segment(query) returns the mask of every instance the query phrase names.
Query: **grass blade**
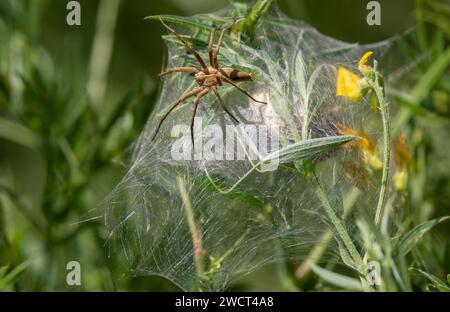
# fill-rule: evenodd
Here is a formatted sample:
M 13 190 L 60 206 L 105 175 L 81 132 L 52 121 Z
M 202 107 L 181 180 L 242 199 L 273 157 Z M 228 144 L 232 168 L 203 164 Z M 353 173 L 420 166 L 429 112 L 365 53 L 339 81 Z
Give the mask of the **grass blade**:
M 432 274 L 416 268 L 411 268 L 412 271 L 415 271 L 421 274 L 434 284 L 440 291 L 445 292 L 450 292 L 450 287 L 443 281 L 439 279 L 439 278 Z
M 7 140 L 29 148 L 35 150 L 39 148 L 41 143 L 39 137 L 30 129 L 18 123 L 0 117 L 0 137 Z
M 357 290 L 362 291 L 362 287 L 360 281 L 356 279 L 333 272 L 322 268 L 312 263 L 311 264 L 311 269 L 321 278 L 327 282 L 341 288 L 349 290 Z
M 409 253 L 416 244 L 421 237 L 430 230 L 436 225 L 446 220 L 450 219 L 450 216 L 446 216 L 429 221 L 421 224 L 417 226 L 408 232 L 400 238 L 396 246 L 396 250 L 398 253 L 398 255 L 402 257 Z

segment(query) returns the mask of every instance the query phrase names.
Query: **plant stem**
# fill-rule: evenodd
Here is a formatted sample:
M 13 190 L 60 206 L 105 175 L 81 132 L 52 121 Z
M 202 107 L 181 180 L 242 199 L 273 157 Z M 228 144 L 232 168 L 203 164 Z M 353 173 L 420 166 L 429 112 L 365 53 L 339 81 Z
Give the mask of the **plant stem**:
M 88 94 L 92 102 L 94 108 L 97 113 L 99 109 L 104 97 L 107 85 L 107 80 L 110 62 L 112 57 L 115 34 L 114 34 L 117 21 L 120 3 L 121 0 L 102 0 L 100 3 L 97 15 L 96 28 L 89 64 L 89 77 L 87 85 Z
M 356 265 L 359 266 L 363 264 L 363 261 L 353 242 L 343 224 L 334 211 L 320 183 L 316 177 L 317 186 L 316 193 L 322 204 L 329 218 L 336 230 L 343 243 L 355 262 Z
M 316 193 L 322 204 L 328 216 L 344 245 L 349 253 L 357 268 L 360 275 L 360 279 L 362 286 L 365 291 L 372 291 L 372 288 L 368 284 L 365 278 L 366 274 L 366 267 L 362 258 L 355 246 L 347 231 L 341 221 L 336 214 L 333 209 L 320 183 L 316 177 L 317 188 L 316 189 Z
M 296 278 L 300 279 L 307 275 L 311 270 L 311 263 L 317 263 L 321 258 L 323 254 L 326 250 L 333 236 L 332 230 L 326 230 L 322 235 L 320 239 L 318 244 L 312 250 L 308 255 L 307 259 L 303 261 L 301 265 L 298 268 L 295 273 Z M 346 205 L 344 204 L 344 210 L 343 219 L 345 220 L 352 210 L 357 200 L 361 194 L 360 190 L 354 187 L 348 194 L 344 200 L 344 203 L 349 203 Z
M 185 210 L 186 216 L 194 247 L 194 261 L 197 274 L 200 280 L 205 280 L 205 275 L 203 267 L 202 255 L 203 251 L 202 244 L 202 240 L 200 231 L 195 221 L 194 214 L 191 203 L 186 186 L 182 177 L 178 176 L 177 175 L 176 179 Z
M 388 185 L 388 181 L 390 168 L 390 129 L 389 106 L 387 102 L 385 102 L 384 91 L 382 86 L 380 86 L 378 75 L 376 75 L 375 84 L 373 87 L 379 104 L 380 113 L 382 118 L 384 143 L 383 152 L 383 167 L 382 174 L 381 185 L 375 218 L 375 225 L 379 226 L 383 212 L 384 204 L 386 196 L 386 190 Z

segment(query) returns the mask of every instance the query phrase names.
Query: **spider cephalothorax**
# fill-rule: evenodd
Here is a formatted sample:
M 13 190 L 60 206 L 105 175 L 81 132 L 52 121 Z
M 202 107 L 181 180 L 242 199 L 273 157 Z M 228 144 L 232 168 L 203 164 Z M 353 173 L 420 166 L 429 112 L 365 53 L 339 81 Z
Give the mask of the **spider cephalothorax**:
M 268 104 L 265 102 L 259 101 L 252 97 L 249 92 L 239 87 L 236 83 L 242 81 L 248 81 L 252 79 L 249 73 L 229 67 L 220 68 L 218 62 L 218 56 L 226 29 L 222 29 L 217 45 L 217 49 L 213 52 L 213 43 L 215 31 L 214 27 L 212 28 L 209 40 L 208 49 L 209 67 L 204 61 L 197 51 L 190 45 L 174 30 L 161 20 L 162 24 L 185 45 L 188 50 L 194 55 L 200 66 L 199 68 L 193 67 L 176 67 L 170 68 L 158 75 L 161 77 L 173 73 L 181 72 L 193 74 L 198 86 L 187 92 L 175 101 L 161 119 L 153 136 L 155 138 L 162 124 L 169 114 L 181 103 L 191 97 L 195 97 L 194 110 L 190 125 L 192 143 L 194 144 L 193 129 L 196 112 L 201 98 L 211 90 L 213 91 L 217 98 L 219 103 L 224 111 L 236 122 L 239 122 L 230 112 L 221 98 L 218 91 L 218 87 L 224 82 L 229 83 L 257 103 Z

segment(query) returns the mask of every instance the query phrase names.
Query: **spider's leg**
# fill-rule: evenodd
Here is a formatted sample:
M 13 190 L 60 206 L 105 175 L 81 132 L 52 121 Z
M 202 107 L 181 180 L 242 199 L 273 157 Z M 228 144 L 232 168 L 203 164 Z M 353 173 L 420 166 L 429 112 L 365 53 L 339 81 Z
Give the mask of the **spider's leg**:
M 212 27 L 209 39 L 208 49 L 208 53 L 210 65 L 211 67 L 215 67 L 214 65 L 213 48 L 213 43 L 215 31 L 216 30 L 215 27 Z
M 188 92 L 183 95 L 173 103 L 169 110 L 164 115 L 161 119 L 152 138 L 153 141 L 159 131 L 161 126 L 164 121 L 173 110 L 180 104 L 187 99 L 198 94 L 205 89 L 202 87 L 197 87 L 192 90 Z
M 245 90 L 240 87 L 230 79 L 223 74 L 220 74 L 220 78 L 224 79 L 225 81 L 229 83 L 236 88 L 241 92 L 248 96 L 251 99 L 256 102 L 263 104 L 267 104 L 267 102 L 260 101 L 254 98 L 249 92 Z
M 192 73 L 194 74 L 199 72 L 199 70 L 197 68 L 193 67 L 172 67 L 174 68 L 170 68 L 165 71 L 160 73 L 160 74 L 157 76 L 162 77 L 168 74 L 175 73 L 179 72 Z
M 213 90 L 223 110 L 237 123 L 239 123 L 238 119 L 234 117 L 230 111 L 228 109 L 222 99 L 216 87 L 214 87 Z
M 169 26 L 160 18 L 160 20 L 164 27 L 165 27 L 174 35 L 184 44 L 187 49 L 191 51 L 197 60 L 200 64 L 202 68 L 207 68 L 207 66 L 206 64 L 197 51 L 188 43 L 173 29 Z
M 197 94 L 194 106 L 194 109 L 190 124 L 191 139 L 193 148 L 194 150 L 194 126 L 195 118 L 198 106 L 202 97 L 209 92 L 209 88 L 206 88 L 202 90 Z
M 224 27 L 221 31 L 218 42 L 216 52 L 215 50 L 214 57 L 214 66 L 217 70 L 219 66 L 218 61 L 218 55 L 220 51 L 221 45 L 223 41 L 224 35 L 227 29 L 225 28 Z

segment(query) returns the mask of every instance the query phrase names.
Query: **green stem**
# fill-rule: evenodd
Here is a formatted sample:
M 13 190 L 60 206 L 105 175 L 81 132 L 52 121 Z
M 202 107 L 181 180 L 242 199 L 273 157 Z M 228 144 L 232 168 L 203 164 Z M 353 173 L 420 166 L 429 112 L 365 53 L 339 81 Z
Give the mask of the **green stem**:
M 383 167 L 382 174 L 381 185 L 375 218 L 375 225 L 379 226 L 382 217 L 384 205 L 388 183 L 390 167 L 390 129 L 389 106 L 385 100 L 383 88 L 384 87 L 380 86 L 378 75 L 376 75 L 375 83 L 374 88 L 379 105 L 380 112 L 382 120 L 383 128 L 384 147 L 383 148 Z
M 326 250 L 330 242 L 333 237 L 331 230 L 326 230 L 322 235 L 320 239 L 318 244 L 312 250 L 307 257 L 298 268 L 295 273 L 296 278 L 300 279 L 308 275 L 311 270 L 311 263 L 315 264 L 319 261 Z M 343 219 L 345 220 L 351 212 L 357 200 L 361 194 L 361 190 L 354 188 L 349 192 L 344 200 L 344 210 Z
M 359 267 L 364 263 L 360 255 L 348 233 L 341 221 L 336 214 L 333 209 L 319 181 L 316 179 L 318 186 L 316 190 L 316 193 L 324 208 L 329 218 L 342 241 L 355 262 L 355 264 Z
M 30 215 L 30 211 L 21 197 L 17 195 L 14 191 L 5 185 L 0 184 L 0 193 L 5 193 L 16 207 L 17 209 L 30 223 L 41 234 L 45 237 L 48 228 L 46 223 L 42 220 L 34 215 Z
M 107 80 L 110 63 L 112 55 L 115 36 L 115 29 L 117 21 L 120 3 L 120 0 L 102 0 L 100 3 L 97 15 L 96 28 L 89 64 L 89 77 L 87 85 L 88 94 L 92 102 L 94 108 L 97 113 L 104 98 L 107 85 Z
M 425 7 L 424 0 L 416 0 L 416 19 L 418 26 L 418 32 L 419 44 L 422 51 L 426 51 L 427 47 L 427 34 L 425 26 Z
M 370 291 L 374 290 L 370 287 L 365 278 L 366 274 L 366 267 L 362 258 L 355 246 L 347 231 L 341 221 L 336 214 L 333 209 L 320 183 L 316 177 L 317 188 L 316 189 L 316 193 L 324 208 L 328 216 L 339 236 L 345 247 L 349 253 L 355 264 L 360 274 L 360 279 L 362 286 L 365 291 Z
M 197 275 L 200 281 L 204 281 L 206 277 L 203 266 L 202 253 L 203 255 L 202 239 L 200 231 L 195 221 L 194 213 L 192 207 L 191 203 L 186 186 L 182 177 L 178 176 L 177 175 L 176 179 L 185 210 L 187 221 L 191 235 L 194 248 L 194 261 Z

